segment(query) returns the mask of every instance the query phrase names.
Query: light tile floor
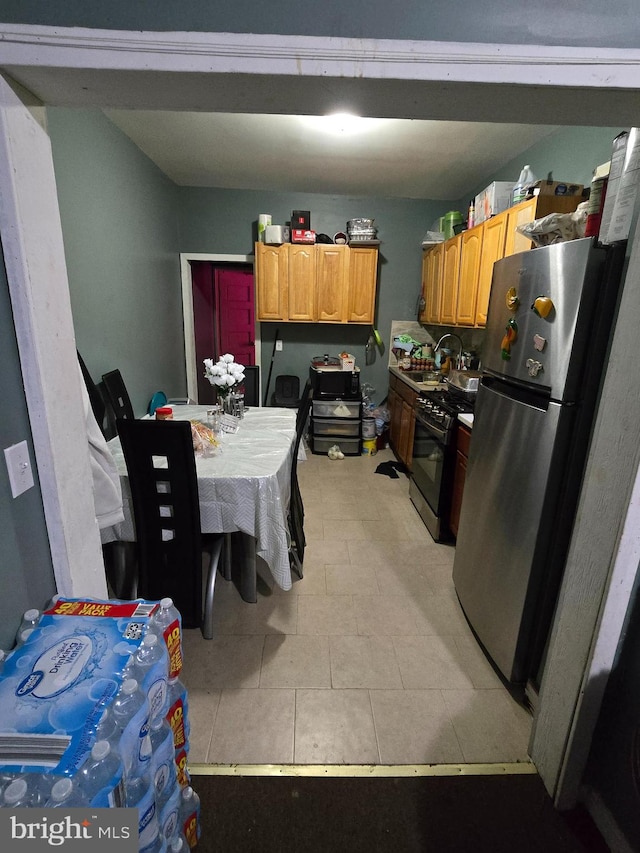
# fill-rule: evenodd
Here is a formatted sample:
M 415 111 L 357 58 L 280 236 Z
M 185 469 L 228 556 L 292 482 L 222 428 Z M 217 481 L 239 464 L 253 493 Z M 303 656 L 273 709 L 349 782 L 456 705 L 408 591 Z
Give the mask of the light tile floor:
M 389 450 L 372 457 L 355 457 L 337 461 L 311 455 L 297 467 L 305 506 L 306 549 L 303 580 L 295 579 L 291 592 L 275 587 L 265 566 L 260 580 L 258 604 L 243 603 L 233 585 L 218 578 L 215 601 L 215 639 L 204 641 L 198 631 L 185 631 L 183 678 L 189 692 L 191 762 L 217 764 L 364 764 L 491 763 L 526 761 L 531 717 L 506 691 L 478 647 L 460 609 L 452 583 L 453 546 L 434 543 L 408 499 L 408 478 L 393 479 L 374 472 L 380 462 L 393 458 Z

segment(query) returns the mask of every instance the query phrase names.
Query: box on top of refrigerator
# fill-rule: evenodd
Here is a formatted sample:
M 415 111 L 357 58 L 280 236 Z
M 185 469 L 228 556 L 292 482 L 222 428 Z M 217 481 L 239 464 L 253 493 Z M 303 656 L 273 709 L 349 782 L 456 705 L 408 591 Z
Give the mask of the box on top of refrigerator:
M 493 216 L 505 210 L 510 206 L 511 202 L 512 193 L 514 186 L 514 182 L 500 182 L 494 181 L 480 193 L 475 197 L 474 210 L 474 220 L 475 224 L 479 224 L 489 219 Z

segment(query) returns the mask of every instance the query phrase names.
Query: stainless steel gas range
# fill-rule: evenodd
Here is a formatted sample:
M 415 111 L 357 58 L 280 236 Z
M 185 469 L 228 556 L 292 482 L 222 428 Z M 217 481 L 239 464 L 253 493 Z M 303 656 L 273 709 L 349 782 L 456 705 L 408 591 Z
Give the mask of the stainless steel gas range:
M 409 494 L 412 501 L 430 533 L 435 541 L 447 541 L 453 538 L 449 525 L 449 517 L 455 458 L 455 434 L 458 424 L 458 414 L 474 412 L 472 402 L 447 390 L 429 392 L 423 392 L 416 402 L 412 470 Z

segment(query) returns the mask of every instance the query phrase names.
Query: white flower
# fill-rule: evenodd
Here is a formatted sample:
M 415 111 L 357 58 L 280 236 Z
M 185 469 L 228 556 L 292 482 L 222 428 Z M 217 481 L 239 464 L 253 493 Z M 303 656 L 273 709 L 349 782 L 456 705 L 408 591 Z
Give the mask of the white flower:
M 234 356 L 228 353 L 219 357 L 218 361 L 214 363 L 212 359 L 208 358 L 203 360 L 205 368 L 204 376 L 208 381 L 222 392 L 230 391 L 234 387 L 243 383 L 245 378 L 244 373 L 244 366 L 234 361 Z

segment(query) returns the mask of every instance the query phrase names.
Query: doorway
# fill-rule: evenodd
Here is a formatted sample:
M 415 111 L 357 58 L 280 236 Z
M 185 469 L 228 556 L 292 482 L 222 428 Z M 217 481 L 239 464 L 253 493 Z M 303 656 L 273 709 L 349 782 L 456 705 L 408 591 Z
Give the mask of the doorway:
M 203 404 L 213 402 L 213 388 L 203 378 L 202 362 L 204 358 L 215 358 L 229 351 L 244 365 L 261 365 L 261 350 L 260 329 L 255 320 L 254 296 L 253 255 L 182 253 L 180 257 L 187 391 L 189 397 Z
M 191 261 L 191 268 L 195 357 L 196 365 L 200 366 L 207 357 L 215 360 L 225 353 L 233 354 L 237 362 L 244 365 L 255 365 L 255 337 L 254 278 L 251 266 L 244 264 L 223 264 L 210 261 Z M 215 392 L 200 368 L 197 372 L 197 384 L 198 402 L 202 404 L 215 403 Z

